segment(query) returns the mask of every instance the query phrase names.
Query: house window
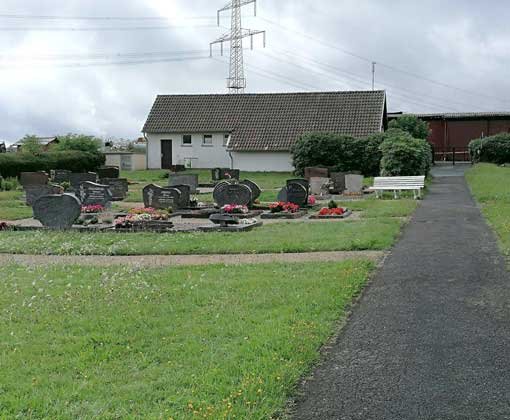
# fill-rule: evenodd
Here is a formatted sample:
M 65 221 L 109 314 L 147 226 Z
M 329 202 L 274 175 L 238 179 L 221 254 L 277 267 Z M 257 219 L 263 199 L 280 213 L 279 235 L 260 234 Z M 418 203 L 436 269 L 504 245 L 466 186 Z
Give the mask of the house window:
M 223 141 L 223 145 L 225 148 L 228 144 L 230 137 L 230 135 L 229 134 L 225 134 L 224 137 Z
M 211 135 L 204 135 L 203 138 L 203 146 L 213 146 L 213 136 Z
M 182 144 L 184 146 L 191 146 L 192 144 L 192 136 L 190 135 L 183 135 Z

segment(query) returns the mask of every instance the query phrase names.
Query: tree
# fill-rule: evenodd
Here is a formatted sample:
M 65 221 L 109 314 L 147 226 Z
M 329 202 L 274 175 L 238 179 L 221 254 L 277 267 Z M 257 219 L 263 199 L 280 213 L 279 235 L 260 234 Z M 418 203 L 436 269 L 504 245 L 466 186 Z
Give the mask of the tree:
M 69 134 L 62 136 L 58 136 L 59 143 L 55 146 L 55 150 L 62 151 L 67 151 L 72 150 L 98 154 L 103 144 L 102 140 L 93 136 L 84 135 L 78 134 L 73 134 L 69 133 Z
M 413 138 L 422 139 L 427 139 L 430 133 L 430 131 L 428 123 L 424 121 L 413 115 L 404 115 L 393 120 L 389 124 L 389 129 L 399 129 L 404 131 L 410 134 Z
M 37 136 L 33 135 L 26 135 L 20 140 L 21 144 L 21 152 L 26 153 L 33 154 L 37 154 L 43 152 L 43 148 L 38 139 Z

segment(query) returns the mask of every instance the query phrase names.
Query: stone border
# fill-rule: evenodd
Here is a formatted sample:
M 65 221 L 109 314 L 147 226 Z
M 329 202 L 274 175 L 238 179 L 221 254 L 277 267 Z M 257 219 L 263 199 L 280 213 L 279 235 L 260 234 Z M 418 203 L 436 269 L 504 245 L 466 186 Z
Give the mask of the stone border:
M 340 215 L 313 215 L 308 218 L 314 220 L 316 219 L 319 220 L 326 220 L 341 219 L 345 219 L 351 216 L 352 215 L 352 211 L 351 210 L 347 210 L 344 214 Z
M 261 215 L 261 219 L 267 219 L 271 220 L 278 219 L 288 219 L 286 220 L 294 219 L 298 219 L 303 217 L 307 215 L 307 211 L 300 210 L 300 211 L 294 213 L 284 212 L 273 213 L 269 212 L 264 213 Z
M 257 227 L 261 227 L 264 223 L 260 221 L 249 225 L 237 224 L 239 225 L 231 225 L 223 227 L 219 225 L 205 226 L 199 226 L 197 229 L 202 232 L 248 232 L 252 230 Z

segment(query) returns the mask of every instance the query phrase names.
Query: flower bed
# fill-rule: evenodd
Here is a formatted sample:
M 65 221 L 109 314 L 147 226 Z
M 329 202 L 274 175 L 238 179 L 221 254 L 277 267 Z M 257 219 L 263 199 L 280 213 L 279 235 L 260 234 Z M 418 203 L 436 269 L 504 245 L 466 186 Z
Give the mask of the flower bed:
M 86 206 L 82 206 L 81 211 L 82 214 L 95 214 L 102 213 L 106 211 L 106 209 L 104 206 L 100 205 L 84 205 Z
M 339 207 L 333 207 L 331 208 L 322 208 L 319 212 L 314 215 L 309 218 L 311 219 L 343 219 L 349 217 L 352 213 L 350 209 Z
M 140 231 L 152 231 L 163 232 L 171 230 L 174 226 L 172 222 L 169 221 L 169 212 L 164 210 L 157 210 L 153 208 L 143 208 L 139 209 L 131 209 L 126 216 L 118 217 L 114 223 L 115 230 Z
M 13 228 L 6 222 L 0 222 L 0 231 L 5 231 L 10 230 Z
M 277 202 L 269 205 L 269 212 L 264 213 L 260 218 L 267 219 L 295 219 L 300 218 L 306 215 L 306 211 L 300 209 L 298 205 L 292 203 L 284 202 Z

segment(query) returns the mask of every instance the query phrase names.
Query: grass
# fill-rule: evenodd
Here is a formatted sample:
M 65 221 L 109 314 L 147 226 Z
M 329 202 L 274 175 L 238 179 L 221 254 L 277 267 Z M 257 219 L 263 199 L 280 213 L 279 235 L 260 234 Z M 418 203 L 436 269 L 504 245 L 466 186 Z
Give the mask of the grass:
M 413 199 L 401 199 L 397 200 L 389 199 L 388 200 L 382 199 L 376 199 L 374 196 L 363 200 L 345 201 L 346 202 L 340 201 L 336 203 L 340 206 L 345 207 L 355 211 L 362 211 L 362 218 L 373 218 L 396 217 L 408 217 L 415 211 L 418 205 L 418 201 Z
M 5 191 L 0 193 L 0 221 L 5 220 L 17 220 L 32 217 L 32 209 L 26 205 L 23 201 L 21 201 L 22 192 L 16 191 Z
M 476 199 L 480 204 L 484 215 L 495 231 L 499 239 L 502 250 L 508 256 L 510 256 L 510 191 L 508 187 L 510 180 L 510 168 L 504 167 L 500 167 L 490 164 L 479 164 L 466 172 L 466 178 L 473 194 Z
M 73 266 L 33 269 L 17 266 L 0 267 L 0 365 L 5 367 L 0 376 L 0 418 L 107 419 L 121 418 L 176 419 L 209 418 L 269 419 L 282 412 L 298 381 L 318 359 L 318 350 L 336 330 L 353 298 L 360 293 L 373 267 L 370 262 L 345 262 L 283 265 L 275 264 L 234 267 L 217 266 L 144 270 L 122 268 L 100 269 Z
M 381 218 L 356 221 L 321 223 L 309 223 L 305 222 L 272 224 L 244 233 L 182 233 L 168 234 L 146 233 L 94 233 L 33 231 L 29 232 L 1 232 L 0 237 L 0 253 L 36 254 L 51 255 L 145 255 L 232 254 L 294 253 L 301 252 L 365 250 L 383 250 L 389 248 L 398 236 L 404 222 L 400 219 L 390 218 Z

